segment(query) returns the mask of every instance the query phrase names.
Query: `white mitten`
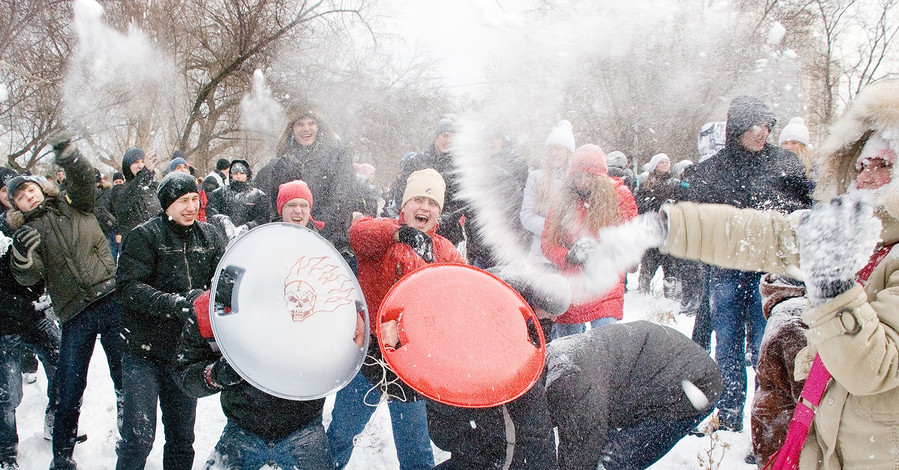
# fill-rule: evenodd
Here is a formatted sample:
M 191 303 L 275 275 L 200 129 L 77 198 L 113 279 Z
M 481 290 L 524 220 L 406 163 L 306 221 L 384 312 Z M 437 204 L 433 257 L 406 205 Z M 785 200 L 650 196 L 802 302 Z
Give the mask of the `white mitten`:
M 862 269 L 869 261 L 879 240 L 882 226 L 880 220 L 875 217 L 872 206 L 855 196 L 846 194 L 827 202 L 820 202 L 800 217 L 797 234 L 799 244 L 800 268 L 804 276 L 809 300 L 813 306 L 818 306 L 848 290 L 854 285 L 856 273 Z

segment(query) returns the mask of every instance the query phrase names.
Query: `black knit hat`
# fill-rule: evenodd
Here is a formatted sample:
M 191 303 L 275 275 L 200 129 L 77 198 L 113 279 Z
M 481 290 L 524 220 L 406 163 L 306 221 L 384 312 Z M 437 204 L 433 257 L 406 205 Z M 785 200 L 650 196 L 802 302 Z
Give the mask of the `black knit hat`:
M 122 167 L 122 172 L 126 180 L 129 181 L 135 177 L 130 168 L 132 164 L 140 160 L 144 160 L 145 154 L 143 150 L 137 147 L 133 147 L 128 149 L 123 156 Z
M 249 164 L 246 160 L 236 159 L 231 162 L 230 171 L 231 174 L 238 173 L 242 173 L 246 175 L 248 179 L 252 179 L 252 171 Z
M 17 174 L 15 171 L 5 167 L 0 167 L 0 189 L 6 186 L 8 182 L 17 176 Z
M 221 158 L 217 161 L 216 166 L 216 170 L 219 171 L 225 170 L 230 168 L 231 163 L 226 159 L 225 158 Z
M 158 199 L 163 210 L 165 210 L 176 200 L 182 196 L 189 193 L 194 192 L 198 193 L 199 191 L 195 178 L 186 173 L 180 172 L 171 172 L 165 176 L 159 185 L 157 192 Z
M 21 176 L 16 176 L 10 179 L 6 182 L 6 186 L 9 197 L 13 197 L 17 189 L 26 182 L 31 182 L 37 184 L 43 192 L 42 186 L 46 179 L 38 175 L 19 175 Z

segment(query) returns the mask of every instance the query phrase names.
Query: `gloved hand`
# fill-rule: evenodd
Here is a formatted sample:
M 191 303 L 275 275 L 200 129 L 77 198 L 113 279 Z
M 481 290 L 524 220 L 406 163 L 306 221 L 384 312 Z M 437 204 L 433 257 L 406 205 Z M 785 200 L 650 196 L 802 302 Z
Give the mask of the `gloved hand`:
M 862 269 L 869 261 L 879 240 L 882 226 L 880 220 L 874 216 L 873 207 L 852 195 L 844 195 L 827 202 L 818 203 L 810 210 L 800 216 L 799 224 L 796 231 L 799 244 L 800 269 L 804 275 L 809 302 L 815 307 L 848 290 L 854 285 L 856 273 Z
M 35 248 L 40 244 L 41 240 L 40 234 L 35 228 L 28 226 L 23 226 L 16 231 L 13 235 L 13 252 L 14 262 L 19 266 L 24 268 L 30 266 L 32 262 L 32 254 Z
M 433 241 L 427 234 L 413 227 L 402 225 L 397 231 L 397 235 L 399 242 L 410 246 L 414 252 L 427 262 L 430 263 L 435 261 L 433 250 Z
M 206 291 L 198 289 L 192 289 L 186 293 L 182 294 L 176 302 L 176 316 L 183 321 L 191 319 L 195 316 L 194 307 L 194 301 L 202 295 Z
M 219 276 L 216 288 L 215 302 L 225 307 L 232 307 L 233 290 L 238 279 L 242 276 L 245 271 L 244 269 L 236 266 L 228 266 L 224 268 Z
M 580 265 L 584 264 L 589 256 L 597 247 L 597 241 L 593 239 L 584 237 L 574 242 L 569 249 L 568 253 L 566 255 L 566 263 L 573 265 Z
M 213 388 L 221 389 L 227 387 L 235 385 L 243 381 L 243 378 L 237 373 L 224 356 L 222 356 L 215 362 L 206 367 L 206 379 L 209 385 Z
M 76 146 L 71 142 L 77 134 L 68 130 L 63 130 L 55 133 L 47 139 L 46 144 L 52 147 L 56 157 L 55 158 L 56 163 L 61 165 L 73 162 L 80 154 Z

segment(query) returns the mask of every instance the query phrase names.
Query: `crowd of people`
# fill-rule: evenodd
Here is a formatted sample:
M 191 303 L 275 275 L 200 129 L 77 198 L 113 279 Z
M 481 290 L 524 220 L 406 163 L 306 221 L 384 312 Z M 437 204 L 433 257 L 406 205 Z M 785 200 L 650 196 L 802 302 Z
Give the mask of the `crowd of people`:
M 401 470 L 435 468 L 432 443 L 451 453 L 440 469 L 517 468 L 521 469 L 648 468 L 714 411 L 718 430 L 742 432 L 748 387 L 755 387 L 750 419 L 753 449 L 746 461 L 764 468 L 782 446 L 816 356 L 832 376 L 798 461 L 800 468 L 896 468 L 899 337 L 896 242 L 899 195 L 892 172 L 899 143 L 899 81 L 886 80 L 863 89 L 815 151 L 802 118 L 791 118 L 775 144 L 768 142 L 778 116 L 757 97 L 734 97 L 724 122 L 710 122 L 699 131 L 697 161 L 656 153 L 637 174 L 625 151 L 606 152 L 593 142 L 577 146 L 573 124 L 563 119 L 547 135 L 540 163 L 530 166 L 498 128 L 487 132 L 482 169 L 507 196 L 502 220 L 484 213 L 465 194 L 455 147 L 456 123 L 446 118 L 436 123 L 429 148 L 402 158 L 400 175 L 383 196 L 374 183 L 374 165 L 354 162 L 314 101 L 291 102 L 276 156 L 255 173 L 249 161 L 220 159 L 208 176 L 197 175 L 185 152 L 176 150 L 164 172 L 154 151 L 128 148 L 111 183 L 90 165 L 70 133 L 61 132 L 48 140 L 59 169 L 52 179 L 0 169 L 0 201 L 4 210 L 0 287 L 5 313 L 0 320 L 0 468 L 17 468 L 16 406 L 21 402 L 24 358 L 36 353 L 48 378 L 45 438 L 52 441 L 52 469 L 75 469 L 74 447 L 87 438 L 77 430 L 89 363 L 99 336 L 117 399 L 117 469 L 143 469 L 156 437 L 157 407 L 164 427 L 163 469 L 193 468 L 197 399 L 219 393 L 227 424 L 204 468 L 255 469 L 267 464 L 300 469 L 344 468 L 378 401 L 387 400 Z M 399 343 L 397 320 L 370 316 L 368 358 L 356 376 L 336 394 L 330 425 L 322 425 L 324 399 L 288 400 L 258 389 L 235 370 L 217 347 L 206 318 L 210 302 L 229 307 L 231 285 L 224 275 L 211 299 L 213 276 L 230 240 L 271 221 L 296 224 L 323 236 L 353 271 L 372 314 L 399 279 L 432 263 L 470 264 L 489 271 L 517 291 L 536 313 L 547 344 L 545 369 L 533 387 L 517 399 L 490 408 L 466 409 L 423 397 L 384 363 L 381 350 Z M 602 252 L 604 230 L 640 223 L 661 240 L 600 293 L 589 290 L 588 264 Z M 627 273 L 637 274 L 639 292 L 660 294 L 681 302 L 681 312 L 696 317 L 691 339 L 671 328 L 644 322 L 622 323 Z M 511 264 L 489 226 L 502 224 L 521 240 L 521 259 Z M 756 376 L 756 384 L 747 383 L 747 347 Z M 653 287 L 660 268 L 662 288 Z

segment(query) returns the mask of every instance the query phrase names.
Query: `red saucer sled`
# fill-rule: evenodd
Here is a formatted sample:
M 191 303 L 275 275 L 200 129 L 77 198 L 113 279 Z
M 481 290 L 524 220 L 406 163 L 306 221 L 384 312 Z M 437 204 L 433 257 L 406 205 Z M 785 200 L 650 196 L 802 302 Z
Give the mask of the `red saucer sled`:
M 434 264 L 409 274 L 398 281 L 384 298 L 378 313 L 379 323 L 397 319 L 400 344 L 396 350 L 384 346 L 380 326 L 377 331 L 379 345 L 386 361 L 401 379 L 423 396 L 445 404 L 470 408 L 482 408 L 500 405 L 518 398 L 535 384 L 543 369 L 545 358 L 545 342 L 537 317 L 522 297 L 512 288 L 491 274 L 471 266 L 450 264 Z M 533 343 L 528 332 L 528 323 L 536 330 L 539 344 Z

